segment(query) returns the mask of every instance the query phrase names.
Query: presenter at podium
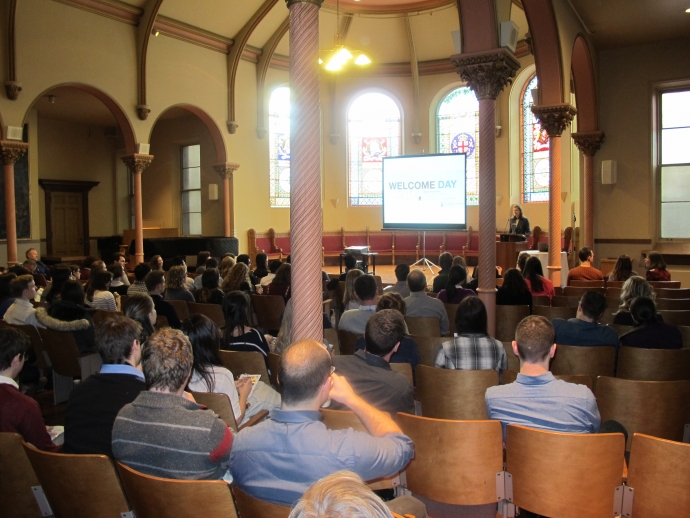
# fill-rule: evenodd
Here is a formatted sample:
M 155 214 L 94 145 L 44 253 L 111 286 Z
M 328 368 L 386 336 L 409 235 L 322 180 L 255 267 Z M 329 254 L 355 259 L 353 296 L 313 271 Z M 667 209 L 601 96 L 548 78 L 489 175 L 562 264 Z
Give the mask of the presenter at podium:
M 510 219 L 510 234 L 521 234 L 525 236 L 529 236 L 531 234 L 529 222 L 527 218 L 523 217 L 522 210 L 519 205 L 516 204 L 511 207 L 513 216 Z

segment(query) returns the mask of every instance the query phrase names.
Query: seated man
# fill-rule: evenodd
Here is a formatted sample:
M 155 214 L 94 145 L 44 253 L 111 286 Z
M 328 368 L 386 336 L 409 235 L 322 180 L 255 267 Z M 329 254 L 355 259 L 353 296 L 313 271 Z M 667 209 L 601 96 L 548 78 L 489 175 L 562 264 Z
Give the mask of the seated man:
M 4 318 L 5 322 L 14 325 L 32 325 L 35 327 L 45 327 L 38 323 L 35 315 L 36 310 L 30 301 L 36 296 L 36 287 L 34 279 L 32 275 L 20 275 L 10 281 L 10 288 L 12 295 L 15 299 L 14 303 L 9 307 L 5 313 Z
M 413 458 L 413 443 L 386 413 L 380 412 L 356 395 L 344 377 L 331 373 L 331 357 L 321 343 L 310 340 L 302 340 L 288 347 L 282 355 L 278 377 L 282 390 L 282 409 L 272 411 L 269 419 L 253 427 L 244 429 L 237 435 L 231 456 L 231 469 L 234 481 L 241 489 L 256 498 L 290 506 L 301 497 L 311 484 L 332 473 L 346 469 L 355 473 L 365 481 L 393 475 L 401 470 Z M 329 398 L 347 406 L 356 414 L 367 429 L 369 434 L 350 429 L 329 431 L 321 421 L 320 409 Z M 398 511 L 401 515 L 410 512 L 420 518 L 427 515 L 413 510 Z
M 204 267 L 198 267 L 196 271 L 195 270 L 196 275 L 193 285 L 194 289 L 199 290 L 202 288 L 202 284 L 203 272 L 207 270 L 207 269 L 218 268 L 218 261 L 210 256 L 206 261 Z M 220 281 L 222 284 L 222 277 Z
M 403 299 L 409 296 L 410 292 L 409 288 L 407 284 L 407 277 L 410 272 L 410 267 L 406 264 L 398 264 L 395 269 L 395 274 L 397 281 L 394 285 L 388 286 L 384 289 L 384 293 L 397 293 L 401 295 Z
M 39 256 L 38 252 L 35 248 L 31 248 L 26 251 L 25 256 L 27 260 L 35 261 L 36 267 L 33 273 L 40 274 L 44 276 L 47 281 L 50 281 L 51 279 L 50 269 L 43 263 L 39 260 Z
M 113 424 L 118 413 L 125 405 L 133 402 L 141 392 L 146 390 L 145 378 L 141 370 L 141 327 L 137 322 L 122 316 L 116 316 L 105 320 L 96 328 L 96 341 L 103 363 L 98 374 L 93 374 L 73 389 L 68 400 L 65 415 L 65 432 L 63 452 L 74 454 L 103 454 L 112 457 L 112 434 Z
M 261 278 L 260 283 L 261 286 L 265 287 L 272 282 L 278 269 L 282 264 L 282 262 L 278 260 L 273 260 L 269 262 L 269 274 Z
M 16 379 L 23 367 L 27 356 L 31 348 L 30 338 L 23 331 L 8 327 L 2 327 L 0 331 L 0 432 L 8 432 L 20 434 L 26 442 L 41 450 L 54 452 L 58 451 L 58 447 L 54 445 L 46 429 L 39 404 L 33 399 L 20 392 Z
M 409 297 L 405 298 L 406 308 L 406 316 L 411 317 L 435 317 L 439 319 L 441 334 L 445 336 L 449 331 L 449 322 L 447 313 L 443 302 L 435 298 L 429 297 L 426 293 L 427 282 L 426 277 L 422 271 L 414 270 L 408 276 L 407 281 L 411 293 Z
M 578 251 L 578 255 L 581 265 L 570 270 L 567 277 L 567 285 L 571 285 L 571 281 L 576 280 L 604 280 L 602 272 L 591 265 L 594 259 L 594 255 L 593 250 L 589 247 L 585 246 Z
M 557 432 L 578 433 L 595 433 L 599 431 L 601 420 L 596 400 L 590 389 L 585 386 L 557 380 L 549 370 L 549 362 L 556 352 L 553 327 L 545 317 L 533 315 L 525 318 L 517 326 L 515 339 L 512 343 L 513 350 L 520 360 L 520 371 L 514 383 L 487 388 L 485 397 L 488 418 L 502 421 L 504 438 L 508 424 L 518 424 L 533 428 Z
M 614 329 L 606 325 L 598 324 L 598 319 L 602 317 L 607 303 L 605 298 L 600 292 L 588 291 L 582 297 L 578 306 L 576 317 L 567 320 L 556 318 L 551 321 L 555 332 L 555 343 L 562 345 L 585 346 L 600 345 L 609 345 L 618 346 L 618 335 Z
M 449 252 L 445 252 L 439 255 L 439 265 L 441 269 L 438 274 L 433 281 L 433 292 L 437 293 L 444 289 L 448 283 L 450 269 L 453 265 L 453 256 Z
M 358 350 L 354 355 L 334 356 L 333 361 L 337 373 L 345 378 L 359 396 L 377 409 L 394 415 L 398 412 L 415 413 L 413 389 L 406 377 L 390 368 L 390 358 L 398 349 L 405 332 L 405 322 L 401 313 L 393 309 L 384 309 L 372 315 L 367 323 L 365 333 L 366 351 Z M 345 408 L 335 403 L 333 409 Z
M 378 300 L 377 292 L 378 288 L 374 277 L 370 275 L 361 275 L 356 279 L 354 284 L 355 294 L 361 302 L 359 308 L 345 311 L 342 315 L 339 324 L 339 329 L 362 335 L 365 333 L 366 324 L 370 317 L 374 314 Z
M 147 275 L 151 272 L 151 268 L 148 263 L 140 263 L 134 268 L 134 272 L 135 280 L 127 289 L 127 295 L 131 295 L 133 293 L 148 293 L 148 289 L 146 287 L 145 279 Z
M 146 276 L 145 281 L 148 292 L 153 301 L 157 315 L 163 316 L 167 319 L 170 326 L 175 329 L 179 329 L 181 324 L 180 320 L 174 307 L 168 302 L 164 300 L 163 295 L 165 291 L 165 278 L 164 271 L 161 270 L 152 271 Z
M 227 471 L 233 437 L 229 428 L 220 418 L 200 405 L 186 398 L 184 391 L 192 373 L 193 355 L 190 340 L 180 331 L 167 328 L 150 335 L 142 352 L 142 364 L 148 390 L 141 392 L 133 402 L 124 406 L 115 419 L 112 434 L 112 449 L 115 458 L 131 468 L 146 474 L 165 478 L 188 479 L 222 479 Z
M 350 270 L 357 268 L 357 261 L 355 256 L 350 254 L 345 255 L 343 260 L 345 265 L 345 271 L 340 274 L 339 278 L 330 280 L 327 285 L 327 290 L 331 291 L 335 290 L 338 286 L 338 282 L 345 282 L 347 274 Z

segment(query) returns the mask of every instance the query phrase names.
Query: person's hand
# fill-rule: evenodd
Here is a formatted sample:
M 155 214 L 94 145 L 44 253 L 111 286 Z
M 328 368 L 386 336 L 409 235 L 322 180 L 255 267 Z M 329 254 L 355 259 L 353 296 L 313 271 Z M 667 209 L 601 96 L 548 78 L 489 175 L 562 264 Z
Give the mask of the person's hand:
M 257 294 L 262 294 L 263 292 L 263 286 L 261 284 L 257 284 L 256 286 L 255 284 L 255 289 Z
M 252 385 L 251 378 L 240 378 L 235 382 L 238 393 L 240 399 L 244 397 L 245 399 L 249 397 L 252 389 Z
M 346 379 L 342 376 L 332 373 L 330 377 L 331 379 L 331 385 L 330 398 L 342 404 L 349 406 L 348 403 L 358 398 Z

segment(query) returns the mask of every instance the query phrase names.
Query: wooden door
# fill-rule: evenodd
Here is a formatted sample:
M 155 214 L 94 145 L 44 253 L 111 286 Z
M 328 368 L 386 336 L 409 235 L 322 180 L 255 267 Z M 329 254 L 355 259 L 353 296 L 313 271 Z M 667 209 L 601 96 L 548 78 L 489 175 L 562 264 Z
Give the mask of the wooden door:
M 85 256 L 83 234 L 83 214 L 84 210 L 82 192 L 51 192 L 51 206 L 50 221 L 52 233 L 52 255 L 59 256 Z

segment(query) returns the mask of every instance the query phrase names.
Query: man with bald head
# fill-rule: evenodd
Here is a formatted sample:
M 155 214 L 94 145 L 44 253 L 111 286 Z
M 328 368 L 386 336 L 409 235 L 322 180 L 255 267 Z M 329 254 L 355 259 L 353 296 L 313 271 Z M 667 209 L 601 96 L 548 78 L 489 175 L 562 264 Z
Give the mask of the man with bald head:
M 231 460 L 231 472 L 235 483 L 244 491 L 256 498 L 291 506 L 316 481 L 337 471 L 345 469 L 355 472 L 365 481 L 396 474 L 412 459 L 414 451 L 411 439 L 405 436 L 389 414 L 377 410 L 355 394 L 345 378 L 333 373 L 331 357 L 321 343 L 311 340 L 303 340 L 290 345 L 282 355 L 278 379 L 282 389 L 282 407 L 272 411 L 269 419 L 253 427 L 241 430 L 233 444 Z M 349 407 L 359 418 L 370 433 L 348 430 L 328 430 L 322 422 L 320 409 L 330 398 Z M 418 518 L 428 516 L 422 503 L 411 497 L 401 497 L 389 502 L 389 507 L 399 514 L 412 514 Z
M 406 316 L 411 317 L 435 317 L 439 319 L 441 334 L 445 336 L 449 331 L 449 322 L 447 313 L 443 301 L 430 297 L 426 294 L 427 280 L 423 272 L 419 270 L 414 270 L 407 276 L 407 281 L 410 292 L 410 296 L 405 298 L 406 310 Z

